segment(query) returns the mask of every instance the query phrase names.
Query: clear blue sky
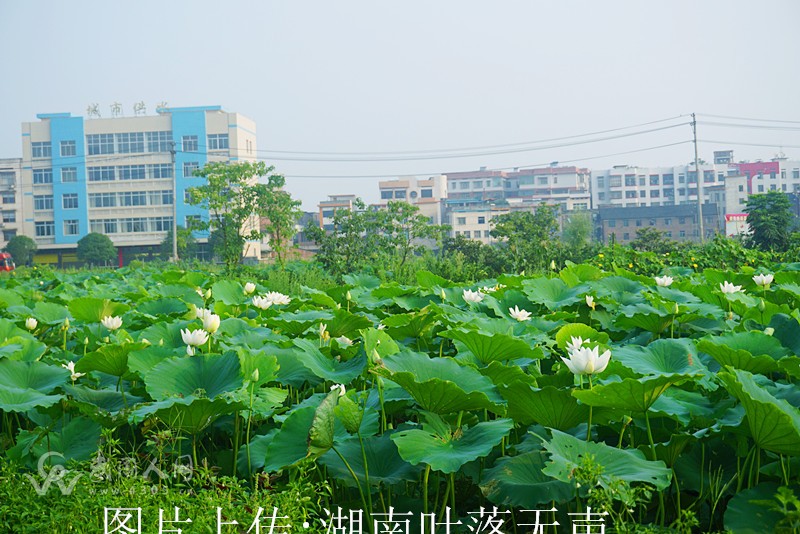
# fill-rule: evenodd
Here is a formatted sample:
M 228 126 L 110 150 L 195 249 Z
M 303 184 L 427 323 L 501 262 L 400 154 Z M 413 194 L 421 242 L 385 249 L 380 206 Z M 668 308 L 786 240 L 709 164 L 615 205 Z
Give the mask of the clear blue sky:
M 83 116 L 89 103 L 97 102 L 105 115 L 115 100 L 131 115 L 133 103 L 144 100 L 151 114 L 162 100 L 173 106 L 219 105 L 257 121 L 261 155 L 288 177 L 288 190 L 310 210 L 329 193 L 356 193 L 371 201 L 378 197 L 376 178 L 335 178 L 342 176 L 422 174 L 570 161 L 596 168 L 623 163 L 650 165 L 688 163 L 694 156 L 689 144 L 617 156 L 589 158 L 689 140 L 692 132 L 688 126 L 614 140 L 543 150 L 446 159 L 334 162 L 277 160 L 278 151 L 321 152 L 394 152 L 505 145 L 586 133 L 695 113 L 800 121 L 800 30 L 800 2 L 795 0 L 543 1 L 464 0 L 348 1 L 141 1 L 133 2 L 0 0 L 0 157 L 20 156 L 20 122 L 34 120 L 37 113 L 64 111 Z M 738 159 L 770 159 L 781 147 L 790 158 L 800 160 L 800 124 L 785 124 L 786 129 L 723 127 L 700 123 L 700 139 L 769 146 L 701 143 L 701 158 L 710 159 L 712 150 L 731 147 Z

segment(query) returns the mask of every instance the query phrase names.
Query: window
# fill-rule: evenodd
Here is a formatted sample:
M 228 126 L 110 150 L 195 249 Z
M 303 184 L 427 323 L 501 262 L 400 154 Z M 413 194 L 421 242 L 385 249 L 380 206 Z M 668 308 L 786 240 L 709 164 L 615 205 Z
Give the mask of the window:
M 457 220 L 457 224 L 460 225 L 466 225 L 466 217 L 458 217 Z
M 630 238 L 630 234 L 626 232 L 627 233 L 623 233 L 623 240 L 629 240 Z
M 189 215 L 185 217 L 185 228 L 190 229 L 197 228 L 201 220 L 200 215 Z
M 334 210 L 332 209 L 322 210 L 322 217 L 325 218 L 330 218 L 334 217 Z
M 670 226 L 671 224 L 671 218 L 664 218 L 664 225 L 666 226 Z
M 88 179 L 90 182 L 99 181 L 115 181 L 115 167 L 111 166 L 99 166 L 95 167 L 88 167 Z
M 469 187 L 469 182 L 463 181 L 464 182 L 459 182 L 459 189 L 463 190 L 467 190 Z
M 150 219 L 150 231 L 156 232 L 160 232 L 167 231 L 171 230 L 172 222 L 172 217 L 154 217 Z
M 776 173 L 774 172 L 770 172 L 770 179 L 776 179 Z
M 775 184 L 771 184 L 770 186 L 770 190 L 773 191 L 775 191 L 777 189 Z
M 679 177 L 679 183 L 685 183 L 685 175 L 683 174 L 679 174 L 678 179 Z
M 634 175 L 626 175 L 625 178 L 625 186 L 635 186 L 636 184 L 636 176 Z
M 228 134 L 208 134 L 208 150 L 225 150 L 229 148 L 229 139 Z
M 622 192 L 620 191 L 612 191 L 610 194 L 610 199 L 613 200 L 617 200 L 622 198 Z
M 637 194 L 636 191 L 626 191 L 625 194 L 625 198 L 636 198 Z
M 79 235 L 79 221 L 75 219 L 64 220 L 64 235 Z
M 116 134 L 117 148 L 118 153 L 144 153 L 144 132 L 134 132 L 132 133 L 124 133 Z
M 33 169 L 33 184 L 53 184 L 52 168 L 44 168 L 42 169 Z
M 400 199 L 406 198 L 406 191 L 404 190 L 396 190 L 395 193 L 394 197 Z
M 89 206 L 93 208 L 114 207 L 117 205 L 116 199 L 117 199 L 116 193 L 90 193 L 88 198 L 89 200 Z
M 660 178 L 659 175 L 650 175 L 649 180 L 651 186 L 655 186 L 659 185 Z
M 16 211 L 10 210 L 6 211 L 2 211 L 2 222 L 5 223 L 12 223 L 16 222 Z
M 519 178 L 519 184 L 520 186 L 525 185 L 533 185 L 534 183 L 534 177 L 532 176 L 524 176 Z
M 469 231 L 464 231 L 464 236 L 467 238 L 471 238 L 471 232 Z
M 685 224 L 686 222 L 686 217 L 679 217 L 679 224 Z
M 601 192 L 599 193 L 598 194 L 598 200 L 605 200 L 605 193 Z
M 652 217 L 649 221 L 649 226 L 655 226 L 656 222 L 657 221 L 653 218 Z
M 34 210 L 52 210 L 54 207 L 54 200 L 53 195 L 34 195 Z
M 154 132 L 146 132 L 147 146 L 147 152 L 170 152 L 172 148 L 172 132 L 168 131 L 156 131 Z
M 62 205 L 63 209 L 78 209 L 78 195 L 75 193 L 68 193 L 63 195 L 62 196 Z
M 112 234 L 117 233 L 118 226 L 116 219 L 95 219 L 90 221 L 90 230 L 93 232 L 105 234 Z
M 629 225 L 629 221 L 628 219 L 624 219 L 623 221 L 623 225 L 624 227 L 628 227 Z
M 172 205 L 172 199 L 173 199 L 171 190 L 165 190 L 161 191 L 148 191 L 148 205 L 158 206 L 159 205 Z
M 479 216 L 478 219 L 478 224 L 485 224 L 485 216 Z
M 483 181 L 481 180 L 477 180 L 479 181 L 473 181 L 473 186 L 472 184 L 473 189 L 481 189 L 483 186 Z
M 88 155 L 110 154 L 114 153 L 114 138 L 113 134 L 91 134 L 86 136 L 87 138 L 87 147 Z
M 646 180 L 645 176 L 639 176 L 638 178 L 638 182 L 639 186 L 643 186 L 646 184 Z
M 194 135 L 190 135 L 188 136 L 182 136 L 182 148 L 183 152 L 198 152 L 198 136 Z
M 185 162 L 183 165 L 183 174 L 185 178 L 192 177 L 194 172 L 199 169 L 199 162 Z
M 764 185 L 758 185 L 758 191 L 759 193 L 764 192 Z
M 679 237 L 686 237 L 686 231 L 684 230 L 680 230 L 679 233 Z
M 147 205 L 147 193 L 143 191 L 137 191 L 133 192 L 129 191 L 119 193 L 119 206 L 142 206 Z
M 153 179 L 169 179 L 173 178 L 173 166 L 170 164 L 155 164 L 151 165 L 148 165 L 149 176 Z
M 616 220 L 612 220 L 614 219 L 608 221 L 608 227 L 614 228 L 615 226 L 616 228 Z
M 548 177 L 546 176 L 541 176 L 539 177 L 538 178 L 538 185 L 547 185 L 548 183 Z
M 13 191 L 5 191 L 1 193 L 0 194 L 0 200 L 1 200 L 3 204 L 15 204 L 15 195 Z
M 120 233 L 141 233 L 147 231 L 147 218 L 141 217 L 136 217 L 134 218 L 125 218 L 120 220 Z
M 145 165 L 122 165 L 117 168 L 118 178 L 120 180 L 140 180 L 146 178 Z
M 61 169 L 61 183 L 73 183 L 77 182 L 77 167 L 65 167 Z
M 382 190 L 381 193 L 381 199 L 392 199 L 393 197 L 393 192 L 391 191 Z
M 637 219 L 636 221 L 636 225 L 637 227 L 641 227 L 642 225 L 642 221 L 641 219 Z
M 739 185 L 738 187 L 738 191 L 741 192 L 745 191 L 744 190 L 744 185 Z
M 62 157 L 76 156 L 76 141 L 72 140 L 66 141 L 60 141 L 60 153 Z
M 795 179 L 800 179 L 800 169 L 793 169 L 792 174 L 792 178 Z
M 609 179 L 609 186 L 612 187 L 617 187 L 621 186 L 621 181 L 622 177 L 618 175 L 614 176 L 610 176 Z
M 654 191 L 653 189 L 650 193 L 651 198 L 659 198 L 660 196 L 660 190 L 656 189 Z
M 421 189 L 420 194 L 421 198 L 431 198 L 433 197 L 432 190 L 433 189 Z
M 672 174 L 665 174 L 662 176 L 663 180 L 663 185 L 674 185 L 674 175 Z
M 672 189 L 663 189 L 663 196 L 666 197 L 674 198 L 674 190 Z
M 605 186 L 605 177 L 601 176 L 597 178 L 597 184 L 598 188 L 604 188 Z
M 32 158 L 51 158 L 51 146 L 50 142 L 31 142 L 32 150 Z
M 647 192 L 644 190 L 640 191 L 639 192 L 639 197 L 642 198 L 646 197 L 647 196 Z
M 713 183 L 715 180 L 715 176 L 713 171 L 704 171 L 703 174 L 703 179 L 704 183 Z
M 55 235 L 55 226 L 53 221 L 46 222 L 35 222 L 35 233 L 36 237 L 49 237 Z

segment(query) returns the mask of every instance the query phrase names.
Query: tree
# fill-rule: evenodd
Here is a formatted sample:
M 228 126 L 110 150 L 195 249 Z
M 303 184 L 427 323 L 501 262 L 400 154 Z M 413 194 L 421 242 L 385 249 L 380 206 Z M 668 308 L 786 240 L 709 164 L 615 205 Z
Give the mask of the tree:
M 270 239 L 270 248 L 275 254 L 276 260 L 279 265 L 284 265 L 290 241 L 296 232 L 295 225 L 303 212 L 299 208 L 302 202 L 292 199 L 290 194 L 282 189 L 285 184 L 285 178 L 281 175 L 270 175 L 262 193 L 259 197 L 259 212 L 268 220 L 264 232 Z
M 748 214 L 747 220 L 750 230 L 748 242 L 753 247 L 771 251 L 784 252 L 789 248 L 791 240 L 792 221 L 791 204 L 788 195 L 778 191 L 770 191 L 765 194 L 751 195 L 748 199 L 745 210 Z
M 197 251 L 197 243 L 190 229 L 178 225 L 178 244 L 177 242 L 178 256 L 181 258 L 187 258 L 195 255 Z M 172 237 L 172 230 L 170 229 L 161 244 L 160 249 L 160 255 L 162 259 L 166 260 L 172 257 L 173 250 Z
M 593 231 L 593 226 L 591 217 L 588 211 L 578 211 L 570 214 L 564 225 L 562 232 L 562 240 L 564 244 L 573 249 L 577 249 L 586 245 L 591 239 Z
M 558 229 L 556 217 L 558 206 L 544 204 L 537 207 L 534 212 L 526 211 L 519 211 L 501 215 L 493 218 L 491 222 L 493 227 L 490 234 L 494 237 L 505 239 L 511 258 L 513 270 L 518 271 L 528 268 L 544 268 L 550 263 L 554 237 Z
M 103 234 L 93 232 L 86 235 L 78 241 L 76 254 L 79 259 L 92 265 L 101 265 L 113 261 L 116 257 L 117 253 L 112 241 L 109 237 Z
M 278 189 L 285 183 L 281 175 L 270 175 L 266 183 L 259 183 L 258 178 L 272 172 L 274 167 L 268 167 L 262 162 L 245 162 L 231 163 L 215 162 L 207 164 L 201 169 L 195 172 L 195 176 L 207 179 L 205 184 L 190 188 L 190 204 L 200 206 L 209 211 L 209 221 L 201 221 L 192 229 L 213 230 L 219 243 L 215 251 L 222 259 L 229 273 L 240 263 L 246 240 L 261 240 L 264 235 L 260 228 L 260 218 L 267 215 L 271 199 L 279 202 L 280 208 L 273 207 L 272 215 L 281 226 L 279 231 L 281 236 L 287 235 L 286 226 L 297 206 L 288 195 L 278 194 Z
M 418 253 L 426 246 L 422 243 L 428 241 L 440 245 L 449 227 L 431 224 L 430 219 L 423 215 L 419 214 L 419 208 L 406 202 L 398 201 L 389 201 L 385 210 L 375 212 L 376 229 L 383 238 L 386 251 L 394 251 L 397 261 L 395 267 L 399 269 L 405 265 L 411 255 Z
M 28 265 L 32 262 L 33 256 L 37 249 L 37 246 L 34 240 L 24 235 L 18 235 L 11 238 L 5 246 L 4 251 L 10 254 L 18 265 Z
M 635 250 L 655 252 L 661 254 L 675 250 L 676 242 L 666 237 L 666 232 L 658 230 L 652 227 L 647 227 L 636 230 L 636 238 L 630 242 L 629 246 Z

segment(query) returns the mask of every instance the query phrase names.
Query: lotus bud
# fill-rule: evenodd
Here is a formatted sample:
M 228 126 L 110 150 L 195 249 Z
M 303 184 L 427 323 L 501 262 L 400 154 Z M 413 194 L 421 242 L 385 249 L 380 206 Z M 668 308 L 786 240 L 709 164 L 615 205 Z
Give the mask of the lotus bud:
M 440 292 L 440 296 L 443 302 L 444 301 L 446 300 L 446 294 L 444 288 L 442 288 Z
M 350 291 L 348 290 L 346 293 L 346 300 L 348 301 L 352 301 L 352 296 Z
M 550 265 L 550 269 L 552 270 L 556 270 L 557 268 L 556 264 L 554 260 L 551 260 Z
M 254 283 L 250 282 L 247 282 L 244 287 L 244 293 L 247 295 L 251 294 L 255 291 L 256 287 Z
M 762 312 L 765 310 L 765 302 L 763 299 L 759 299 L 758 308 L 759 311 Z
M 69 318 L 65 318 L 63 325 L 64 330 L 69 329 L 70 325 L 70 323 Z
M 733 320 L 734 316 L 734 315 L 732 311 L 730 311 L 727 315 L 728 320 Z
M 164 338 L 160 339 L 158 344 L 159 346 L 163 346 L 164 344 L 164 340 L 162 339 Z
M 32 317 L 28 317 L 26 320 L 25 325 L 27 329 L 32 331 L 33 330 L 37 327 L 38 323 L 36 319 Z
M 679 307 L 677 303 L 674 303 L 673 310 L 673 314 L 676 315 L 679 313 Z
M 252 372 L 251 377 L 251 381 L 254 382 L 258 382 L 260 376 L 259 369 L 257 368 Z
M 84 345 L 88 345 L 89 344 L 89 340 L 88 336 L 84 338 Z
M 212 291 L 210 287 L 205 293 L 205 299 L 210 299 L 212 295 Z
M 768 327 L 762 332 L 766 335 L 771 336 L 774 334 L 774 328 L 770 327 Z

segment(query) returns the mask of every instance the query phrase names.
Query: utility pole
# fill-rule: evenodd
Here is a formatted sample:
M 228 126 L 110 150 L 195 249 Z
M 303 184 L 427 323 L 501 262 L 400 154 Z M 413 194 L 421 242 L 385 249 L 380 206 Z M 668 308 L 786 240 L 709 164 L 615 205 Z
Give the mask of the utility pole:
M 175 143 L 173 140 L 170 144 L 170 150 L 173 174 L 173 211 L 172 234 L 172 261 L 176 263 L 178 262 L 178 247 L 177 243 L 178 239 L 177 230 L 177 210 L 178 196 L 176 160 L 176 152 Z
M 695 159 L 694 157 L 697 182 L 697 193 L 698 197 L 697 202 L 697 212 L 699 236 L 699 242 L 704 243 L 704 229 L 703 212 L 702 208 L 703 204 L 703 181 L 704 177 L 699 166 L 697 138 L 697 123 L 695 113 L 692 113 L 692 120 L 691 124 L 693 132 L 693 136 Z

